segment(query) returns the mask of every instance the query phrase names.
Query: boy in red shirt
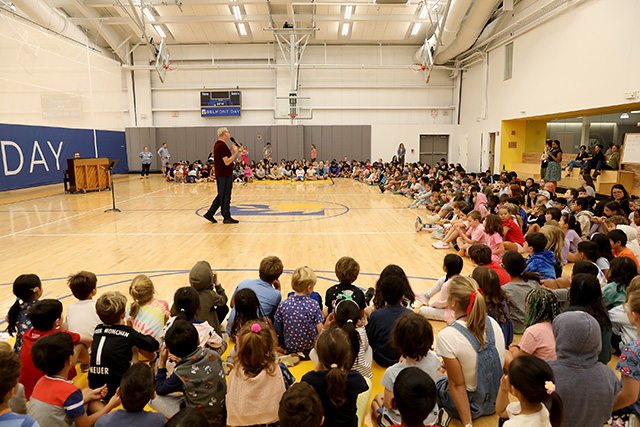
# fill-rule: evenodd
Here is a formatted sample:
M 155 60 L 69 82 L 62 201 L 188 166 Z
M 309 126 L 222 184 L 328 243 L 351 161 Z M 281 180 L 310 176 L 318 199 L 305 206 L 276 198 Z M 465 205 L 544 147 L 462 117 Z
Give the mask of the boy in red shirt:
M 640 267 L 638 260 L 631 250 L 626 247 L 627 241 L 627 237 L 623 230 L 616 229 L 609 232 L 606 236 L 609 238 L 612 251 L 615 257 L 622 257 L 622 256 L 630 258 L 634 261 L 637 267 Z
M 500 280 L 500 285 L 502 286 L 511 281 L 511 276 L 496 262 L 492 260 L 492 251 L 486 244 L 473 244 L 468 250 L 469 256 L 474 264 L 492 269 L 496 272 Z
M 22 365 L 20 382 L 25 387 L 25 397 L 28 401 L 34 388 L 40 378 L 46 374 L 35 366 L 31 354 L 31 350 L 35 342 L 43 337 L 59 331 L 62 323 L 62 318 L 63 306 L 58 300 L 52 299 L 44 299 L 37 302 L 28 312 L 28 317 L 33 327 L 24 334 L 23 349 L 21 353 L 21 361 Z M 91 345 L 91 339 L 72 332 L 64 331 L 70 335 L 73 341 L 74 349 L 74 362 L 79 359 L 82 363 L 88 363 L 90 359 L 88 354 L 87 347 Z M 72 379 L 76 373 L 74 367 L 68 379 Z

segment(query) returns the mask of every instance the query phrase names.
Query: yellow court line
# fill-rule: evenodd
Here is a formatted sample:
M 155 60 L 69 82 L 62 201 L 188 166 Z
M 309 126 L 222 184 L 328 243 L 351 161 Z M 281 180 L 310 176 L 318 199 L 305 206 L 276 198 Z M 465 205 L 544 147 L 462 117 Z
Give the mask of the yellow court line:
M 27 201 L 39 198 L 44 197 L 55 195 L 61 195 L 66 193 L 57 189 L 53 190 L 44 191 L 12 197 L 5 199 L 0 200 L 0 206 L 17 202 Z M 128 181 L 134 178 L 131 177 L 120 179 L 114 179 L 113 182 L 121 182 Z M 11 190 L 8 191 L 16 191 L 29 189 L 27 188 L 23 189 Z M 47 184 L 50 185 L 57 185 L 59 184 Z M 59 185 L 62 185 L 60 182 Z

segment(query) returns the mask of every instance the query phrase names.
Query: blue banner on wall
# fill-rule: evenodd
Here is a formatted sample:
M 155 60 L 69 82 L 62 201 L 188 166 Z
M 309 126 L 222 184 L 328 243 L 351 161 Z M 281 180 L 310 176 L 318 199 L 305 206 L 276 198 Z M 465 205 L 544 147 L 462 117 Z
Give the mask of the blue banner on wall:
M 112 160 L 118 159 L 119 162 L 113 173 L 128 172 L 125 132 L 96 130 L 96 144 L 94 145 L 93 129 L 76 129 L 53 127 L 0 124 L 0 190 L 5 190 L 29 187 L 63 182 L 63 176 L 62 171 L 66 169 L 68 159 L 73 157 L 74 152 L 79 152 L 82 158 L 108 157 Z

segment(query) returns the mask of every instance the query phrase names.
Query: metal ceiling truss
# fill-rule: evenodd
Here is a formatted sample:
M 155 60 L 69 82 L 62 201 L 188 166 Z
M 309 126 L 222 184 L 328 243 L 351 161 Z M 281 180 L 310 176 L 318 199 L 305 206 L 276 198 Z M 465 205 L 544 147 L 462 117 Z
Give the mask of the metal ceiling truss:
M 267 0 L 268 11 L 269 15 L 269 27 L 264 30 L 272 31 L 287 65 L 291 76 L 290 96 L 297 96 L 300 62 L 308 42 L 318 29 L 316 26 L 316 8 L 315 1 L 313 0 L 311 4 L 313 8 L 311 16 L 311 27 L 302 27 L 298 25 L 300 21 L 297 20 L 292 5 L 289 9 L 289 14 L 293 23 L 280 27 L 277 23 L 273 13 L 272 12 L 271 1 Z

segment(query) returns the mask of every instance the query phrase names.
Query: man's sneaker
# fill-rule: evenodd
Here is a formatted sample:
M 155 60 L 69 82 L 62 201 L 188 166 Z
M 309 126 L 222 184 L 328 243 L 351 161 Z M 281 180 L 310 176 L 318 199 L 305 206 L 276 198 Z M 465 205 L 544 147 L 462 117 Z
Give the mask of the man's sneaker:
M 217 223 L 218 222 L 214 217 L 214 215 L 208 212 L 203 215 L 204 218 L 213 223 Z
M 230 217 L 229 218 L 225 218 L 223 221 L 224 224 L 234 224 L 239 223 L 239 221 Z
M 436 249 L 447 249 L 451 246 L 449 244 L 444 242 L 445 241 L 440 240 L 440 241 L 435 242 L 431 245 Z
M 439 427 L 448 427 L 452 419 L 451 417 L 444 408 L 440 408 L 438 413 L 438 417 L 436 422 L 435 425 Z

